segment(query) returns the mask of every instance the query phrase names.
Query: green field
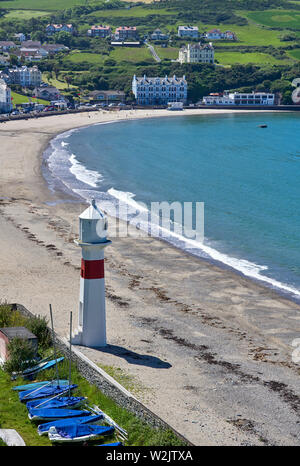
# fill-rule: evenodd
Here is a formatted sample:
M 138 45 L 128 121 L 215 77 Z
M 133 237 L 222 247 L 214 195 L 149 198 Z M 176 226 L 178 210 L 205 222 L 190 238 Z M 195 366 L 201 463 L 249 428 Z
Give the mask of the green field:
M 136 63 L 142 61 L 147 61 L 151 62 L 153 59 L 147 47 L 135 48 L 119 47 L 111 51 L 109 55 L 105 55 L 78 51 L 72 52 L 65 58 L 64 62 L 81 63 L 87 62 L 92 65 L 99 65 L 103 64 L 105 60 L 109 59 L 113 59 L 117 62 L 125 61 L 127 62 Z
M 35 18 L 48 15 L 49 13 L 45 11 L 33 10 L 10 10 L 2 19 L 1 17 L 1 21 L 10 20 L 27 20 L 33 18 Z
M 49 101 L 48 101 L 41 99 L 31 99 L 27 96 L 20 94 L 17 93 L 13 91 L 11 93 L 12 100 L 14 106 L 19 104 L 31 102 L 30 101 L 37 103 L 39 103 L 45 105 L 49 105 Z
M 245 15 L 250 19 L 262 25 L 269 27 L 283 28 L 300 29 L 300 11 L 290 10 L 271 10 L 267 11 L 261 11 L 249 12 Z
M 9 9 L 28 10 L 33 10 L 54 11 L 63 10 L 68 8 L 72 8 L 74 6 L 81 6 L 86 4 L 86 0 L 63 0 L 65 1 L 57 0 L 12 0 L 10 1 L 1 1 L 1 8 Z M 104 1 L 94 1 L 94 3 L 102 4 Z
M 49 83 L 48 84 L 55 87 L 60 90 L 64 90 L 70 88 L 75 88 L 77 87 L 70 84 L 68 87 L 68 83 L 64 81 L 58 80 L 64 78 L 59 76 L 59 79 L 55 79 L 54 77 L 48 78 L 48 73 L 46 72 L 45 74 L 44 72 L 42 76 L 43 82 Z
M 128 9 L 123 8 L 115 10 L 103 10 L 92 12 L 90 16 L 103 18 L 110 17 L 116 18 L 120 17 L 120 18 L 145 17 L 153 15 L 158 15 L 162 16 L 169 15 L 174 15 L 174 12 L 163 9 L 150 9 L 143 7 L 138 6 Z M 88 14 L 86 18 L 88 18 Z
M 268 54 L 262 53 L 256 52 L 258 53 L 252 53 L 230 52 L 215 52 L 215 58 L 219 63 L 223 65 L 242 64 L 246 64 L 250 63 L 257 64 L 267 64 L 276 65 L 285 63 L 288 61 L 288 57 L 286 60 L 279 60 L 272 56 Z
M 289 56 L 290 56 L 295 59 L 300 60 L 300 47 L 299 49 L 295 49 L 287 52 Z
M 103 63 L 106 58 L 109 56 L 100 54 L 86 52 L 72 51 L 64 60 L 65 62 L 80 63 L 86 62 L 87 63 L 95 65 L 99 65 Z
M 237 46 L 241 45 L 250 46 L 282 46 L 283 44 L 286 46 L 293 44 L 293 42 L 281 42 L 280 37 L 284 31 L 279 31 L 269 30 L 258 26 L 254 24 L 249 24 L 246 26 L 239 26 L 230 24 L 225 27 L 222 25 L 220 26 L 212 24 L 209 25 L 199 24 L 199 29 L 207 31 L 214 28 L 218 28 L 222 31 L 230 30 L 236 33 L 238 41 L 229 41 L 225 42 L 221 41 L 214 41 L 215 44 L 222 44 L 222 46 Z
M 110 53 L 109 58 L 112 58 L 118 62 L 124 61 L 136 63 L 136 62 L 147 61 L 151 62 L 154 61 L 150 52 L 146 47 L 135 48 L 127 47 L 118 47 L 120 48 L 116 48 Z
M 154 45 L 155 50 L 158 55 L 161 59 L 168 59 L 173 60 L 178 58 L 179 48 L 171 47 L 163 47 Z

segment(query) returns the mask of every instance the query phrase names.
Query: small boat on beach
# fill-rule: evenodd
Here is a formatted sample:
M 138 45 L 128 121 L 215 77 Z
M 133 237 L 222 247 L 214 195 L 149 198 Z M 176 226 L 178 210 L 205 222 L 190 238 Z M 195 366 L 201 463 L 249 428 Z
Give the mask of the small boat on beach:
M 74 424 L 66 425 L 62 427 L 57 427 L 53 426 L 49 429 L 48 436 L 51 441 L 57 443 L 72 443 L 85 442 L 95 440 L 99 437 L 113 434 L 115 429 L 111 426 L 103 426 L 87 424 L 83 424 Z
M 93 424 L 97 422 L 102 419 L 103 419 L 103 415 L 99 414 L 97 415 L 91 414 L 93 415 L 86 415 L 72 418 L 68 418 L 55 420 L 45 423 L 39 425 L 37 430 L 39 435 L 44 435 L 48 434 L 50 427 L 54 426 L 55 427 L 62 427 L 67 424 L 67 425 L 79 423 L 86 423 Z

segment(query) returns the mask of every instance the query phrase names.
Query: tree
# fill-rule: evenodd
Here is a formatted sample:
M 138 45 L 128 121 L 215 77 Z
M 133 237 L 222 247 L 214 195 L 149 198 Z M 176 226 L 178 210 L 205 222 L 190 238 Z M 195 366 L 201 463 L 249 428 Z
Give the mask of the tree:
M 16 55 L 12 54 L 10 56 L 10 64 L 11 66 L 15 66 L 18 65 L 18 57 Z

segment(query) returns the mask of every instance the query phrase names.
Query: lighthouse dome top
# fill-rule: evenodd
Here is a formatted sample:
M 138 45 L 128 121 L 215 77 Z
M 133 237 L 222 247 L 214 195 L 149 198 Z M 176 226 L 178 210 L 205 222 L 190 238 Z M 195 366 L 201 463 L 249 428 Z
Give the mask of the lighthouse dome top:
M 96 204 L 95 200 L 92 200 L 91 204 L 79 217 L 79 227 L 80 241 L 88 243 L 97 243 L 101 242 L 106 241 L 107 231 L 108 227 L 107 218 L 105 214 L 100 210 Z
M 100 210 L 96 204 L 95 200 L 93 199 L 91 202 L 91 204 L 85 211 L 80 214 L 79 218 L 83 219 L 96 220 L 106 218 L 105 214 Z

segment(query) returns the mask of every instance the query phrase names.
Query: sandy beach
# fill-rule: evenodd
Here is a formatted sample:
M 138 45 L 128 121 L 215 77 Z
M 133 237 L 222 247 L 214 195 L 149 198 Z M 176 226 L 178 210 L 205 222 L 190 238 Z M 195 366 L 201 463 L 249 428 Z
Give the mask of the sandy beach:
M 108 346 L 103 350 L 80 347 L 81 351 L 97 364 L 121 369 L 131 376 L 135 396 L 196 445 L 300 445 L 299 417 L 300 407 L 299 365 L 292 362 L 292 341 L 300 336 L 300 306 L 258 283 L 237 274 L 193 257 L 163 242 L 150 237 L 136 238 L 113 238 L 113 244 L 106 249 L 107 330 Z M 0 277 L 1 301 L 21 303 L 33 313 L 49 316 L 49 302 L 53 308 L 55 329 L 61 336 L 68 337 L 69 313 L 73 311 L 75 329 L 77 325 L 81 250 L 73 243 L 78 234 L 78 215 L 87 207 L 84 202 L 65 192 L 51 192 L 42 174 L 43 153 L 52 138 L 57 134 L 70 129 L 107 121 L 165 116 L 178 118 L 180 113 L 163 110 L 138 110 L 114 112 L 94 112 L 6 122 L 0 124 L 0 238 L 1 258 Z M 187 110 L 181 114 L 221 114 L 233 110 Z

